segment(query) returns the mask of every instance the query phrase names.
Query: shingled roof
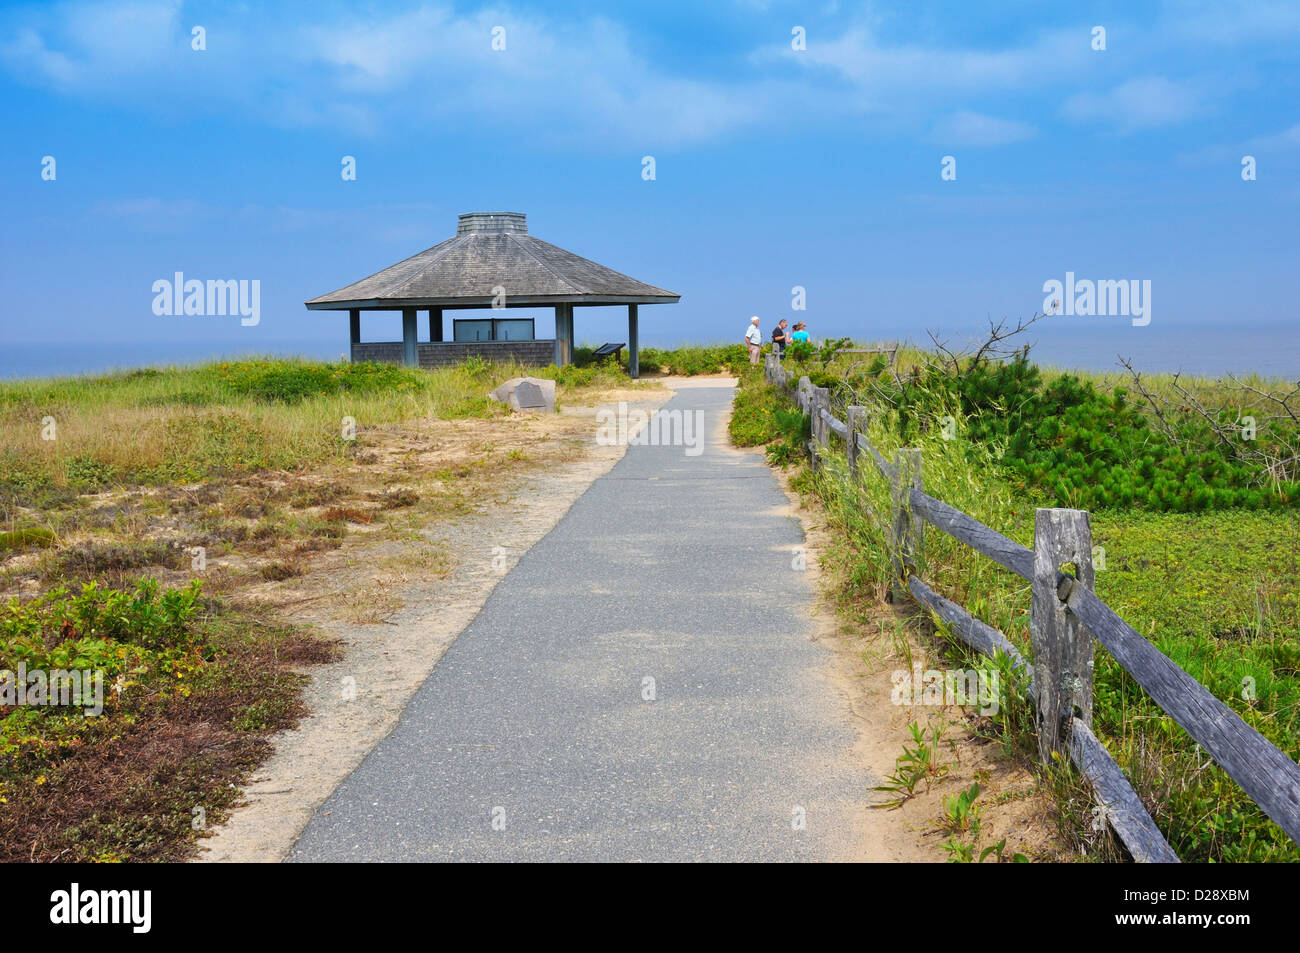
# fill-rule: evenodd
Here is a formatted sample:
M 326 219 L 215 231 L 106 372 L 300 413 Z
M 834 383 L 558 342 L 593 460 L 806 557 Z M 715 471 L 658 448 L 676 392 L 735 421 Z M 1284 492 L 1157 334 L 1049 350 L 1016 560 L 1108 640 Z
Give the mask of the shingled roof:
M 338 290 L 307 301 L 306 307 L 314 310 L 424 308 L 430 307 L 469 308 L 490 306 L 497 287 L 504 289 L 507 305 L 515 307 L 563 304 L 614 304 L 675 303 L 680 295 L 639 281 L 528 234 L 524 213 L 463 213 L 459 218 L 457 235 L 377 273 Z

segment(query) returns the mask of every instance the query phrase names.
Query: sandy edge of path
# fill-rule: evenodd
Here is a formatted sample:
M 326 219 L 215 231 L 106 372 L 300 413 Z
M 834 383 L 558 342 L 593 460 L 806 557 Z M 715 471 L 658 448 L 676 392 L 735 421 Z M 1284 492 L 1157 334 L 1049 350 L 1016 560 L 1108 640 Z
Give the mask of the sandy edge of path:
M 899 722 L 896 708 L 881 702 L 866 685 L 872 673 L 859 654 L 851 650 L 844 639 L 834 607 L 824 602 L 825 587 L 820 568 L 820 556 L 827 542 L 826 532 L 790 485 L 789 473 L 770 467 L 786 500 L 778 512 L 800 525 L 804 538 L 805 574 L 813 601 L 809 607 L 810 639 L 825 648 L 825 663 L 819 674 L 833 694 L 841 699 L 842 710 L 853 732 L 855 741 L 849 755 L 857 765 L 864 765 L 874 779 L 883 779 L 892 771 L 903 741 L 907 739 L 906 721 Z M 851 808 L 853 825 L 845 833 L 840 851 L 826 860 L 841 862 L 932 862 L 944 859 L 936 844 L 926 843 L 919 833 L 901 822 L 896 812 L 873 809 L 869 804 L 880 799 L 878 792 L 864 791 Z M 730 411 L 717 425 L 722 431 L 716 435 L 720 446 L 735 454 L 763 453 L 763 448 L 737 448 L 729 438 Z
M 430 526 L 430 535 L 443 538 L 458 555 L 505 552 L 505 559 L 467 558 L 456 573 L 432 582 L 414 582 L 397 591 L 405 606 L 380 624 L 346 626 L 325 622 L 321 629 L 342 639 L 344 654 L 338 662 L 312 668 L 303 699 L 309 713 L 296 728 L 271 737 L 274 752 L 244 787 L 244 800 L 223 826 L 198 842 L 199 862 L 278 862 L 284 858 L 309 820 L 334 790 L 396 725 L 403 709 L 448 648 L 475 617 L 499 581 L 535 543 L 545 536 L 595 480 L 607 473 L 626 454 L 626 446 L 598 446 L 594 440 L 595 428 L 580 460 L 547 468 L 512 490 L 508 505 L 447 525 Z M 666 402 L 677 388 L 733 386 L 736 378 L 714 376 L 695 378 L 659 378 L 667 390 L 629 393 L 631 406 L 650 412 Z M 587 406 L 564 411 L 595 419 L 596 407 Z
M 780 512 L 801 525 L 807 577 L 814 601 L 810 609 L 811 639 L 827 649 L 821 676 L 842 701 L 856 739 L 850 755 L 881 784 L 893 771 L 905 744 L 910 742 L 908 722 L 938 718 L 950 724 L 940 757 L 948 773 L 930 788 L 896 809 L 869 806 L 888 802 L 891 794 L 866 790 L 861 803 L 853 808 L 852 830 L 846 831 L 841 850 L 828 860 L 846 862 L 946 862 L 949 857 L 941 845 L 946 836 L 939 828 L 944 796 L 952 796 L 978 778 L 983 792 L 981 848 L 1005 838 L 1007 858 L 1020 850 L 1033 859 L 1060 859 L 1048 803 L 1031 775 L 970 733 L 960 708 L 949 706 L 922 710 L 893 704 L 891 671 L 902 664 L 891 652 L 884 632 L 902 620 L 887 607 L 881 606 L 877 632 L 861 632 L 845 621 L 826 597 L 830 580 L 824 577 L 820 556 L 832 542 L 821 511 L 806 505 L 791 484 L 791 473 L 772 467 L 787 502 Z M 720 423 L 719 445 L 738 453 L 762 452 L 762 448 L 736 448 L 728 438 L 729 412 Z M 907 635 L 917 659 L 927 655 L 913 634 Z

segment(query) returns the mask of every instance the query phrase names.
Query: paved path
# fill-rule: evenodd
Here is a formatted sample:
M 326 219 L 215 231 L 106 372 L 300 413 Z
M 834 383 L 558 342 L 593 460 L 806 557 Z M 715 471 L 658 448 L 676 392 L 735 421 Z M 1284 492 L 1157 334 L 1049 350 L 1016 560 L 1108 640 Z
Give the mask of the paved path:
M 791 569 L 792 552 L 804 538 L 796 520 L 781 511 L 787 500 L 759 454 L 732 451 L 722 426 L 734 390 L 728 387 L 684 388 L 660 411 L 703 412 L 705 447 L 693 457 L 681 446 L 634 446 L 608 474 L 595 482 L 550 533 L 521 558 L 415 694 L 396 728 L 334 792 L 303 832 L 288 859 L 300 861 L 472 860 L 725 861 L 846 859 L 857 855 L 859 825 L 873 780 L 853 756 L 854 733 L 844 697 L 824 678 L 828 651 L 811 640 L 813 595 L 805 575 Z M 654 678 L 655 700 L 643 700 L 645 678 Z M 807 813 L 805 830 L 793 829 L 798 807 Z

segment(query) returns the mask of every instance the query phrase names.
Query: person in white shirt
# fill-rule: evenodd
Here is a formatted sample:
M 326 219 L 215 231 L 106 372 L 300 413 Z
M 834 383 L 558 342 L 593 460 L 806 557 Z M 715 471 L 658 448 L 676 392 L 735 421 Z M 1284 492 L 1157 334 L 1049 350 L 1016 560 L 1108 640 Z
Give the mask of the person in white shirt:
M 752 316 L 750 325 L 745 334 L 745 339 L 748 345 L 751 364 L 758 365 L 760 358 L 762 336 L 761 331 L 759 326 L 760 320 L 758 316 Z

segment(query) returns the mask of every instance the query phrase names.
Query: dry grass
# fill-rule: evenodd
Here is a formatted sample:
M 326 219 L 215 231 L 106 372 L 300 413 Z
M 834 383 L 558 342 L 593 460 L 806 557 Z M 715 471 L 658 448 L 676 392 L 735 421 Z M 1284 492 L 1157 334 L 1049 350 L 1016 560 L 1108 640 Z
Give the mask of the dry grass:
M 382 365 L 322 364 L 299 361 L 246 361 L 114 374 L 96 378 L 0 382 L 0 504 L 69 489 L 83 492 L 118 485 L 175 485 L 268 470 L 303 472 L 330 461 L 345 462 L 363 452 L 358 436 L 376 429 L 418 421 L 503 418 L 509 410 L 485 395 L 502 380 L 527 373 L 556 377 L 561 401 L 605 385 L 636 386 L 610 369 L 529 369 L 512 365 L 469 364 L 428 372 Z
M 0 776 L 0 859 L 179 860 L 193 852 L 192 808 L 203 806 L 209 825 L 218 823 L 239 796 L 238 787 L 268 754 L 267 734 L 292 725 L 301 714 L 301 667 L 333 656 L 335 647 L 284 619 L 333 619 L 353 625 L 380 625 L 405 605 L 409 586 L 452 573 L 457 563 L 445 545 L 430 541 L 430 529 L 482 507 L 505 503 L 520 480 L 583 454 L 592 423 L 576 417 L 512 415 L 483 396 L 499 378 L 523 372 L 518 368 L 467 367 L 437 374 L 382 371 L 396 386 L 370 392 L 278 397 L 274 387 L 297 385 L 297 364 L 269 361 L 246 394 L 211 367 L 85 380 L 0 383 L 0 533 L 0 599 L 26 600 L 62 585 L 93 581 L 118 588 L 150 575 L 164 587 L 182 587 L 195 577 L 227 607 L 200 641 L 219 657 L 208 670 L 211 681 L 165 703 L 144 694 L 129 724 L 117 722 L 102 735 L 87 734 L 74 756 L 35 771 Z M 578 402 L 620 381 L 603 371 L 560 386 L 561 397 Z M 355 440 L 342 436 L 342 417 L 356 418 Z M 42 440 L 43 418 L 54 417 L 53 440 Z

